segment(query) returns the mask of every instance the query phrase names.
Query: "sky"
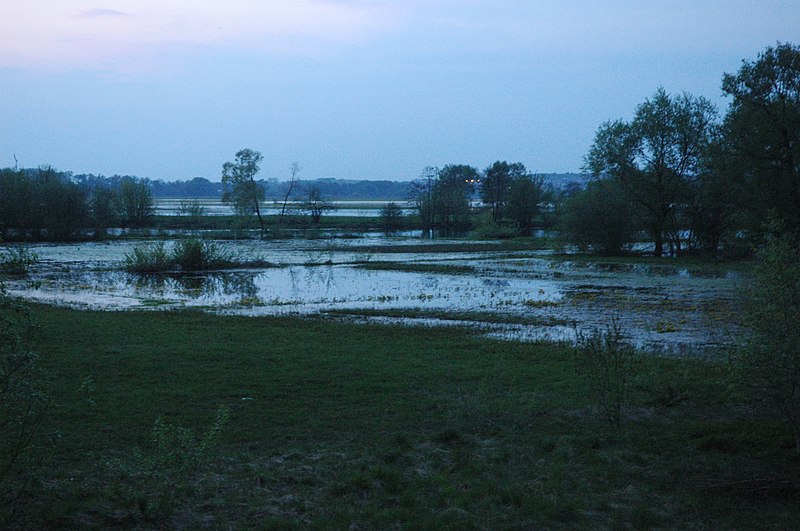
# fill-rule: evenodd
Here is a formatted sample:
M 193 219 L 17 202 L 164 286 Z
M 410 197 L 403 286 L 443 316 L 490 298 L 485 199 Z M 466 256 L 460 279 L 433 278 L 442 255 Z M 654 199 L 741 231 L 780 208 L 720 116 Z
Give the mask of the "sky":
M 4 0 L 0 6 L 0 167 L 34 167 L 45 164 L 73 173 L 124 174 L 168 180 L 204 177 L 218 182 L 223 164 L 245 147 L 264 154 L 260 178 L 288 179 L 292 162 L 299 162 L 302 179 L 326 178 L 407 180 L 417 177 L 425 167 L 459 163 L 485 168 L 497 159 L 524 163 L 529 170 L 542 173 L 579 171 L 599 125 L 606 120 L 631 118 L 637 106 L 663 86 L 669 93 L 687 92 L 710 99 L 723 113 L 728 103 L 720 89 L 723 72 L 731 73 L 776 42 L 800 43 L 800 3 L 796 0 L 623 0 L 619 1 L 391 0 Z

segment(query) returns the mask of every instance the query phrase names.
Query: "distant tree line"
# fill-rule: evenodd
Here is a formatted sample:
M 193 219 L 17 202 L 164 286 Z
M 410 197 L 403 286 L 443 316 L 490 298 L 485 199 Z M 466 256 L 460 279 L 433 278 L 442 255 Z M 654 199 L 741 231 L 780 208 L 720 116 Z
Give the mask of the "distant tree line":
M 613 254 L 618 253 L 642 234 L 654 245 L 654 255 L 700 252 L 710 254 L 748 252 L 764 238 L 766 225 L 777 219 L 788 234 L 800 235 L 800 48 L 790 44 L 779 44 L 764 50 L 754 62 L 744 62 L 737 74 L 724 74 L 722 90 L 733 99 L 727 113 L 720 120 L 717 109 L 706 99 L 688 94 L 669 95 L 663 88 L 637 107 L 633 119 L 610 121 L 600 125 L 585 161 L 585 169 L 594 179 L 584 190 L 574 191 L 560 206 L 562 233 L 584 249 Z
M 131 177 L 122 177 L 115 181 L 101 179 L 73 178 L 70 173 L 59 172 L 47 165 L 36 169 L 0 169 L 0 240 L 42 240 L 59 241 L 81 239 L 88 236 L 103 237 L 109 227 L 144 227 L 154 212 L 153 196 L 150 186 L 144 180 Z
M 529 172 L 522 163 L 511 163 L 499 160 L 482 171 L 469 165 L 453 164 L 441 168 L 429 167 L 424 169 L 419 179 L 410 184 L 410 195 L 419 217 L 423 230 L 440 229 L 447 233 L 473 227 L 474 210 L 485 210 L 488 216 L 485 222 L 497 228 L 505 228 L 504 233 L 526 235 L 530 234 L 536 217 L 540 214 L 552 195 L 552 189 L 541 176 L 536 176 Z M 471 200 L 476 194 L 482 202 L 482 207 L 472 208 Z

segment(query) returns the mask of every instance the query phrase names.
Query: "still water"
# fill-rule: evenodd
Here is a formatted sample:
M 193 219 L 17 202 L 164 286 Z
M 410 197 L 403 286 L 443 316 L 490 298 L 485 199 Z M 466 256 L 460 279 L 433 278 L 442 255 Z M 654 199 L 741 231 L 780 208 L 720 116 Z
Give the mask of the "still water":
M 420 248 L 421 239 L 368 234 L 356 239 L 259 241 L 253 240 L 217 242 L 241 257 L 268 260 L 273 266 L 202 273 L 134 274 L 121 270 L 124 258 L 139 241 L 66 244 L 42 244 L 31 246 L 40 260 L 28 277 L 6 281 L 10 293 L 27 299 L 76 307 L 109 310 L 194 308 L 217 313 L 252 315 L 298 315 L 431 326 L 460 326 L 498 337 L 522 340 L 574 340 L 575 333 L 605 326 L 616 317 L 637 346 L 672 352 L 698 352 L 735 343 L 741 330 L 736 323 L 740 275 L 734 271 L 681 269 L 668 264 L 648 265 L 563 260 L 548 251 L 458 251 L 459 240 L 436 240 L 438 253 Z

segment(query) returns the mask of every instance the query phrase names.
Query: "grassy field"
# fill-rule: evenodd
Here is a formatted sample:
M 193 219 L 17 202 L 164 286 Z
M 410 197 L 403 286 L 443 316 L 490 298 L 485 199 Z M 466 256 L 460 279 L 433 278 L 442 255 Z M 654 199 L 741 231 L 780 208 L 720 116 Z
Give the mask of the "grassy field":
M 730 386 L 725 362 L 644 357 L 634 365 L 632 393 L 619 428 L 605 422 L 592 390 L 592 377 L 578 370 L 574 350 L 560 345 L 504 342 L 474 337 L 462 330 L 400 328 L 302 319 L 222 317 L 190 312 L 92 312 L 34 306 L 37 343 L 53 402 L 41 431 L 52 443 L 46 464 L 19 504 L 24 510 L 13 522 L 20 527 L 108 527 L 317 528 L 384 529 L 388 528 L 513 529 L 548 527 L 792 528 L 800 521 L 798 474 L 800 459 L 780 418 L 738 401 Z M 200 436 L 209 429 L 220 404 L 231 411 L 215 452 L 199 451 L 185 428 Z M 160 418 L 161 444 L 153 444 L 154 423 Z M 195 456 L 196 467 L 184 467 L 187 453 Z

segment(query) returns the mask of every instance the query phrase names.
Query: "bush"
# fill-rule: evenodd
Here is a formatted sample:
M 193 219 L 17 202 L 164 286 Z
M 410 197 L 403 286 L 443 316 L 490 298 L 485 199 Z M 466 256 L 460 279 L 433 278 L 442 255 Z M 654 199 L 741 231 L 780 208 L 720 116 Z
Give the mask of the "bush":
M 217 410 L 212 424 L 204 436 L 198 438 L 190 429 L 168 424 L 160 417 L 155 421 L 152 432 L 152 446 L 149 451 L 135 450 L 128 458 L 109 461 L 106 465 L 115 478 L 115 485 L 111 492 L 121 504 L 138 511 L 144 518 L 158 520 L 164 518 L 173 510 L 176 499 L 190 490 L 192 476 L 212 461 L 224 428 L 229 418 L 229 409 L 221 405 Z
M 20 503 L 20 496 L 31 479 L 36 462 L 35 439 L 49 400 L 44 388 L 40 372 L 37 366 L 37 356 L 30 348 L 31 325 L 27 309 L 6 296 L 3 286 L 0 285 L 0 525 L 13 522 Z
M 130 253 L 126 254 L 124 261 L 125 269 L 131 272 L 144 273 L 168 271 L 174 268 L 174 262 L 167 252 L 163 241 L 152 244 L 135 245 Z
M 520 235 L 520 230 L 515 226 L 511 224 L 502 222 L 487 221 L 472 231 L 472 236 L 479 239 L 508 239 L 516 237 Z
M 562 208 L 560 226 L 563 235 L 570 242 L 575 244 L 583 251 L 588 251 L 610 255 L 620 254 L 635 238 L 637 232 L 635 214 L 630 202 L 617 182 L 610 180 L 600 180 L 589 183 L 586 189 L 566 200 Z
M 125 269 L 130 272 L 141 273 L 150 273 L 179 270 L 184 271 L 198 271 L 216 269 L 234 266 L 242 263 L 235 256 L 212 241 L 192 238 L 176 242 L 170 254 L 163 243 L 137 245 L 125 258 Z
M 4 250 L 0 255 L 0 273 L 8 275 L 26 275 L 29 271 L 30 267 L 38 261 L 38 256 L 24 247 L 18 247 Z
M 216 269 L 228 267 L 237 263 L 232 254 L 218 246 L 215 242 L 192 238 L 176 242 L 173 252 L 173 262 L 180 269 L 184 271 L 194 271 Z
M 759 263 L 756 268 L 754 281 L 747 292 L 747 322 L 753 333 L 739 355 L 740 381 L 749 392 L 752 398 L 767 401 L 776 407 L 786 419 L 792 431 L 797 452 L 800 453 L 800 253 L 798 236 L 783 233 L 779 225 L 772 223 L 766 244 L 759 253 Z
M 601 406 L 605 417 L 613 426 L 620 426 L 622 417 L 622 410 L 628 401 L 635 369 L 635 349 L 626 341 L 621 327 L 615 318 L 605 329 L 595 329 L 587 334 L 576 332 L 579 357 L 579 365 L 591 383 L 593 391 Z

